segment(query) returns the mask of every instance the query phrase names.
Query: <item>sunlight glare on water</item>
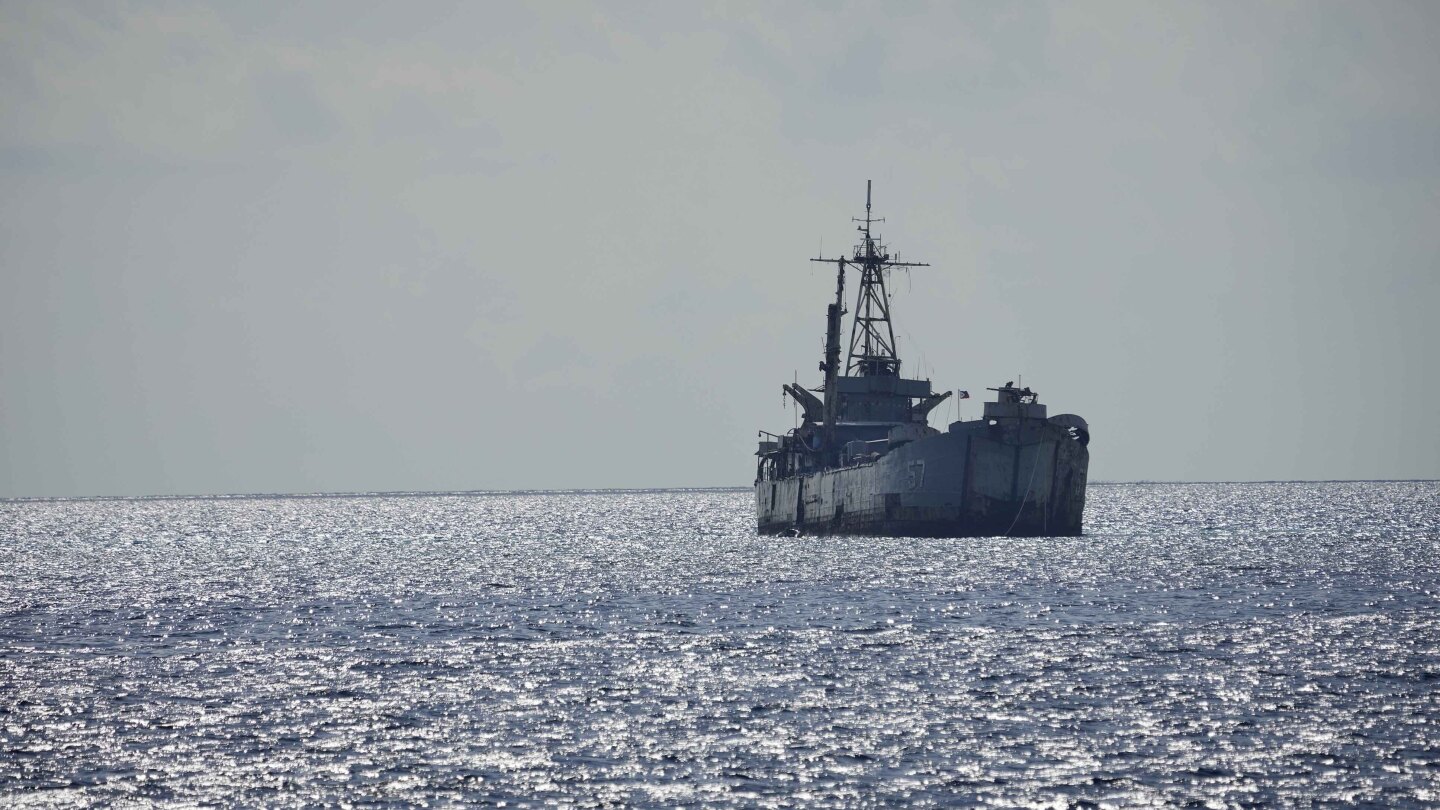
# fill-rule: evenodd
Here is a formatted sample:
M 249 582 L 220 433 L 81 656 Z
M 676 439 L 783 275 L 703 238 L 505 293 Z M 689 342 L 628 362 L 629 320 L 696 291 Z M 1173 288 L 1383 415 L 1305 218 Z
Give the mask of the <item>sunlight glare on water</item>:
M 910 539 L 756 537 L 748 491 L 0 502 L 0 798 L 10 806 L 167 802 L 294 806 L 331 803 L 509 802 L 515 804 L 771 806 L 1168 804 L 1259 805 L 1322 803 L 1420 806 L 1440 802 L 1440 553 L 1440 483 L 1092 485 L 1083 538 Z

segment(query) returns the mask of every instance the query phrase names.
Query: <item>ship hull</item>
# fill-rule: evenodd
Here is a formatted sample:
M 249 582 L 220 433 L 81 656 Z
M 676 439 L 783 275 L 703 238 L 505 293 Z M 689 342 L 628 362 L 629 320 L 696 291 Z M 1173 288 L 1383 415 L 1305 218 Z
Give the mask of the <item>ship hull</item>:
M 781 533 L 940 537 L 1021 536 L 1077 536 L 1081 534 L 1088 461 L 1088 448 L 1063 427 L 1043 420 L 1023 420 L 1020 424 L 990 425 L 983 421 L 953 424 L 949 431 L 899 445 L 874 461 L 756 483 L 757 526 L 761 535 Z

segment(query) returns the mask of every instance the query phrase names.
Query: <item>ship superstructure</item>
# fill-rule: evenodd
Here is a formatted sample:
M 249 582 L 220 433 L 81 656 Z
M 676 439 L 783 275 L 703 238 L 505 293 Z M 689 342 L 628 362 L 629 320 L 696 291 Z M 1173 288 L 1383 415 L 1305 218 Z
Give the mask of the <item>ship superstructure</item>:
M 861 238 L 848 256 L 812 260 L 836 265 L 835 300 L 827 306 L 822 386 L 812 391 L 792 383 L 782 387 L 802 413 L 801 425 L 783 435 L 761 432 L 756 479 L 757 521 L 761 533 L 785 532 L 939 536 L 1030 535 L 1079 535 L 1088 463 L 1088 426 L 1082 418 L 1069 414 L 1048 418 L 1034 391 L 1009 384 L 995 388 L 996 402 L 986 403 L 982 420 L 952 422 L 945 432 L 928 426 L 928 416 L 953 393 L 933 391 L 929 380 L 903 378 L 894 335 L 887 278 L 893 268 L 922 267 L 925 263 L 899 261 L 875 233 L 868 180 L 865 217 L 856 219 Z M 840 358 L 847 270 L 859 273 L 858 289 L 843 372 Z

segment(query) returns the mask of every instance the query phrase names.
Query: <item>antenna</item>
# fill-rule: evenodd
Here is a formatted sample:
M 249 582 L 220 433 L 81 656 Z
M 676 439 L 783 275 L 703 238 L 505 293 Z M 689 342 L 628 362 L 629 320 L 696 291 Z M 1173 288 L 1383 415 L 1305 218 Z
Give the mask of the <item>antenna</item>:
M 871 234 L 871 224 L 878 222 L 885 222 L 884 218 L 874 218 L 871 213 L 872 181 L 867 179 L 866 210 L 865 218 L 852 218 L 853 222 L 863 223 L 856 229 L 864 234 L 864 241 L 861 246 L 857 246 L 855 257 L 858 261 L 861 257 L 860 248 L 865 245 L 870 245 L 872 241 Z
M 885 278 L 891 269 L 930 265 L 922 262 L 902 262 L 888 253 L 884 244 L 873 233 L 873 225 L 886 220 L 873 216 L 873 181 L 867 179 L 866 210 L 864 218 L 852 218 L 862 236 L 860 244 L 855 245 L 851 255 L 834 258 L 818 257 L 811 261 L 835 263 L 837 267 L 835 318 L 843 313 L 844 270 L 847 263 L 861 271 L 861 275 L 846 369 L 848 376 L 898 376 L 900 366 L 889 308 L 890 300 Z M 831 362 L 830 345 L 827 337 L 827 374 L 838 374 L 838 345 Z M 838 344 L 838 321 L 834 325 Z M 827 319 L 827 334 L 832 322 Z M 830 372 L 832 361 L 836 370 Z
M 897 267 L 928 266 L 924 263 L 901 262 L 889 255 L 883 243 L 872 232 L 873 224 L 886 221 L 873 215 L 873 181 L 867 180 L 866 211 L 864 219 L 853 219 L 863 224 L 858 228 L 863 235 L 862 243 L 855 246 L 852 262 L 860 267 L 862 273 L 850 343 L 847 373 L 863 376 L 899 376 L 900 363 L 890 312 L 890 300 L 885 278 L 891 269 Z

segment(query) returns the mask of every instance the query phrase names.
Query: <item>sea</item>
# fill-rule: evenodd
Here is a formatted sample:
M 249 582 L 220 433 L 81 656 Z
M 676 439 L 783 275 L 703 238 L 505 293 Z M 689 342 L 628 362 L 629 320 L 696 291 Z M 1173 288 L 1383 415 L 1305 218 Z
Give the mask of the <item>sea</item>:
M 1106 807 L 1435 807 L 1440 794 L 1440 482 L 1092 483 L 1081 538 L 757 537 L 749 490 L 543 492 L 0 501 L 0 806 L 11 807 Z

